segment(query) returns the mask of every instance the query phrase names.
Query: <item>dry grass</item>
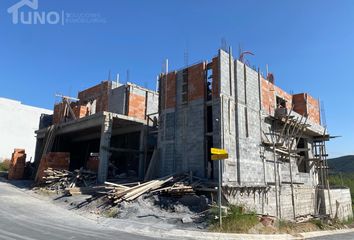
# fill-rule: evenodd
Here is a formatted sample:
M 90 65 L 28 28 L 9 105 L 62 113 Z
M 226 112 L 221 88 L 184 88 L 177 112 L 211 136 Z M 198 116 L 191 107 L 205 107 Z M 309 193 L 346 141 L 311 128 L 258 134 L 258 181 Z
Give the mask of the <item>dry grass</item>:
M 222 225 L 221 229 L 218 224 L 218 220 L 214 220 L 210 228 L 211 231 L 221 232 L 236 233 L 246 233 L 259 222 L 257 215 L 253 212 L 247 212 L 244 207 L 231 205 L 229 208 L 228 215 L 225 217 L 223 217 Z M 215 209 L 217 212 L 217 208 L 215 208 Z
M 120 213 L 119 212 L 118 208 L 111 208 L 103 212 L 103 215 L 108 218 L 113 218 L 118 217 L 116 216 Z

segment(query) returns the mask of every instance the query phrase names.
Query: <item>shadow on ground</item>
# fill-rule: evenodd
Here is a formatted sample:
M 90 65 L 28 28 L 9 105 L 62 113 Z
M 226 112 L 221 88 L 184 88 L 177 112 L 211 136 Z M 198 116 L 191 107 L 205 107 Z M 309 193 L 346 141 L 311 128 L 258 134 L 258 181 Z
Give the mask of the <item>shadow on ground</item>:
M 7 172 L 0 172 L 0 182 L 5 182 L 10 184 L 16 187 L 21 189 L 25 189 L 27 190 L 32 189 L 34 185 L 34 181 L 32 180 L 8 180 L 7 177 Z

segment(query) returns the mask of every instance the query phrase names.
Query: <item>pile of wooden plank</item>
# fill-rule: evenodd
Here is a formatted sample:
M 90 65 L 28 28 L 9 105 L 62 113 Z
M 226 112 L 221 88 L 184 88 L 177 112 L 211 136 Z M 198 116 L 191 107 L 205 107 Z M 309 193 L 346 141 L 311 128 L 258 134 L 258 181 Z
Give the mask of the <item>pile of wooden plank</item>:
M 84 187 L 88 187 L 92 186 L 96 184 L 96 180 L 97 178 L 96 173 L 82 169 L 71 172 L 66 170 L 62 170 L 49 168 L 44 171 L 45 175 L 42 178 L 42 183 L 44 187 L 48 190 L 63 191 L 69 188 Z
M 178 194 L 179 195 L 195 193 L 191 185 L 188 185 L 187 180 L 189 177 L 185 175 L 171 175 L 166 177 L 153 180 L 134 186 L 130 187 L 122 185 L 106 182 L 107 186 L 108 185 L 114 188 L 107 193 L 107 198 L 111 200 L 115 204 L 125 201 L 132 201 L 145 194 L 169 194 L 174 195 Z
M 35 180 L 37 183 L 41 182 L 46 175 L 45 171 L 49 168 L 59 170 L 68 170 L 70 165 L 70 153 L 68 152 L 50 152 L 48 153 L 43 155 L 39 165 Z
M 133 201 L 143 195 L 150 195 L 154 194 L 176 196 L 181 196 L 187 194 L 195 194 L 194 187 L 198 181 L 193 181 L 193 177 L 187 174 L 170 175 L 165 177 L 141 183 L 117 184 L 118 183 L 105 182 L 105 185 L 97 186 L 96 183 L 96 173 L 82 169 L 72 172 L 65 170 L 61 170 L 49 168 L 44 171 L 45 173 L 42 183 L 46 190 L 61 192 L 72 195 L 81 194 L 85 194 L 92 195 L 92 198 L 106 198 L 107 203 L 114 205 L 123 202 Z

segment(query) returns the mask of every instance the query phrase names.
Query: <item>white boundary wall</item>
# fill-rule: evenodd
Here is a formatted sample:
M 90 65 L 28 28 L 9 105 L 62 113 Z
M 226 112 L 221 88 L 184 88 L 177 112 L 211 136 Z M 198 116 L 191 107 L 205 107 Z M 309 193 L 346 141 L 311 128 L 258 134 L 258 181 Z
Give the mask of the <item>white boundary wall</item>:
M 26 160 L 34 159 L 36 141 L 35 132 L 39 127 L 39 125 L 41 114 L 52 114 L 51 110 L 34 107 L 22 104 L 21 102 L 9 99 L 4 98 L 0 98 L 0 161 L 7 158 L 10 159 L 14 149 L 17 148 L 22 148 L 26 150 L 27 157 Z

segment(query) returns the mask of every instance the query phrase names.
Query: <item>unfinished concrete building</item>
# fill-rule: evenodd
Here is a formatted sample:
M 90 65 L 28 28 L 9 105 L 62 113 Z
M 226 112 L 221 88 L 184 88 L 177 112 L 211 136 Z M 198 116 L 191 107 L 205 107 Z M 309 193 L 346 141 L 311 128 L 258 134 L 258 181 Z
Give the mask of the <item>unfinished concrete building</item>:
M 210 147 L 227 149 L 230 157 L 222 162 L 222 179 L 224 195 L 231 204 L 244 204 L 258 213 L 271 215 L 286 219 L 294 219 L 303 215 L 329 214 L 344 219 L 352 217 L 352 211 L 349 189 L 330 189 L 328 182 L 327 154 L 325 150 L 325 142 L 331 138 L 321 123 L 319 102 L 307 93 L 288 94 L 274 84 L 274 77 L 270 74 L 264 78 L 258 70 L 253 69 L 221 49 L 218 54 L 210 62 L 204 61 L 177 71 L 160 75 L 159 98 L 159 123 L 158 146 L 160 161 L 159 170 L 161 176 L 179 172 L 192 172 L 195 176 L 212 181 L 217 179 L 218 170 L 216 162 L 211 160 Z
M 109 81 L 105 81 L 95 86 L 78 93 L 77 99 L 63 96 L 62 101 L 54 106 L 53 125 L 47 128 L 40 129 L 37 133 L 36 164 L 38 169 L 41 162 L 48 156 L 52 159 L 65 155 L 54 153 L 67 153 L 64 159 L 70 158 L 69 162 L 60 165 L 71 170 L 87 167 L 98 172 L 98 182 L 102 183 L 108 178 L 114 178 L 118 176 L 133 179 L 143 179 L 156 143 L 156 134 L 151 133 L 157 125 L 158 97 L 157 93 L 130 83 L 125 84 Z M 46 167 L 51 167 L 47 163 Z

